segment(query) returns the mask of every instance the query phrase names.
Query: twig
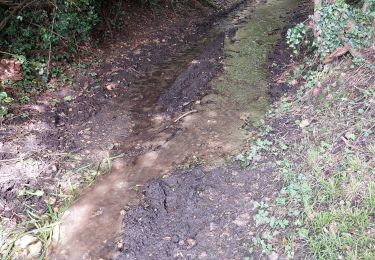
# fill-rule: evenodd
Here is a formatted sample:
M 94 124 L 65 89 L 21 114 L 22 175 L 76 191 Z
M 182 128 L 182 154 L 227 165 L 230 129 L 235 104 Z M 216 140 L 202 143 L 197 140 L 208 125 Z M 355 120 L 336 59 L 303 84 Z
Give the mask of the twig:
M 341 136 L 341 140 L 345 143 L 345 145 L 355 150 L 362 152 L 364 152 L 362 149 L 354 145 L 350 144 L 350 143 L 345 137 Z
M 199 111 L 197 110 L 192 110 L 190 111 L 189 111 L 183 114 L 173 121 L 175 124 L 177 122 L 184 117 L 192 113 L 195 113 Z
M 324 59 L 323 63 L 326 64 L 330 63 L 337 58 L 338 58 L 343 55 L 347 53 L 349 51 L 346 47 L 342 46 L 339 47 Z
M 5 54 L 12 56 L 16 56 L 16 54 L 11 53 L 3 51 L 0 50 L 0 53 Z

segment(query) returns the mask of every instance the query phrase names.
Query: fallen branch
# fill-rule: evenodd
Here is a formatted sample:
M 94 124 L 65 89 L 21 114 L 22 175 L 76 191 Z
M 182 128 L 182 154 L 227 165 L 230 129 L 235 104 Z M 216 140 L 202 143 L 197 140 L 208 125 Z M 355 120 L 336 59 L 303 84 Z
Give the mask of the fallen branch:
M 346 47 L 342 46 L 339 47 L 333 52 L 324 59 L 323 63 L 326 64 L 330 63 L 337 58 L 342 56 L 348 52 L 349 51 Z
M 348 43 L 343 35 L 339 35 L 339 37 L 343 42 L 344 47 L 347 49 L 354 58 L 358 58 L 362 59 L 363 58 L 360 52 L 355 49 L 350 43 Z
M 177 122 L 184 117 L 190 114 L 198 112 L 197 110 L 193 110 L 189 111 L 183 114 L 173 121 L 175 124 Z
M 358 147 L 350 143 L 345 137 L 341 136 L 341 140 L 345 143 L 346 147 L 347 145 L 350 149 L 351 147 L 354 151 L 355 150 L 362 152 L 366 152 L 365 151 Z

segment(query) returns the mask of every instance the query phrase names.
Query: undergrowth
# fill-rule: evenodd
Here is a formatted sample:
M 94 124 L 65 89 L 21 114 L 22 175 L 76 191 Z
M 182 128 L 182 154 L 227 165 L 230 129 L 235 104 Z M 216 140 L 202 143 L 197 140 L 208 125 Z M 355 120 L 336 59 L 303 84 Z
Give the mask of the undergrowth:
M 323 32 L 321 46 L 313 45 L 314 39 L 305 38 L 309 30 L 303 23 L 289 30 L 288 42 L 295 55 L 303 52 L 308 54 L 289 74 L 286 81 L 299 88 L 285 94 L 272 108 L 251 150 L 240 155 L 236 158 L 249 167 L 266 158 L 273 163 L 283 186 L 278 192 L 273 201 L 255 201 L 256 213 L 253 217 L 257 227 L 257 233 L 253 238 L 253 244 L 248 253 L 255 250 L 269 256 L 273 251 L 292 259 L 375 259 L 375 109 L 375 75 L 373 42 L 374 30 L 371 24 L 374 18 L 374 2 L 370 0 L 370 8 L 363 12 L 361 5 L 351 6 L 339 1 L 332 4 L 323 2 L 319 24 Z M 324 64 L 323 59 L 333 51 L 343 45 L 339 32 L 344 29 L 348 19 L 355 19 L 356 26 L 347 31 L 345 37 L 364 59 L 359 61 L 353 56 L 343 57 L 337 56 L 335 61 Z M 310 44 L 310 48 L 302 47 L 306 43 Z
M 316 76 L 320 83 L 319 93 L 312 94 L 311 89 L 302 87 L 298 93 L 284 96 L 269 113 L 267 121 L 252 149 L 238 157 L 247 165 L 252 165 L 263 158 L 273 158 L 283 186 L 275 200 L 266 204 L 262 200 L 254 204 L 257 210 L 254 220 L 261 231 L 253 240 L 253 246 L 266 255 L 274 251 L 280 252 L 289 258 L 336 259 L 375 259 L 375 177 L 375 113 L 374 109 L 375 97 L 374 70 L 364 65 L 353 67 L 353 62 L 347 59 L 326 69 L 326 72 Z M 302 76 L 297 80 L 304 81 Z

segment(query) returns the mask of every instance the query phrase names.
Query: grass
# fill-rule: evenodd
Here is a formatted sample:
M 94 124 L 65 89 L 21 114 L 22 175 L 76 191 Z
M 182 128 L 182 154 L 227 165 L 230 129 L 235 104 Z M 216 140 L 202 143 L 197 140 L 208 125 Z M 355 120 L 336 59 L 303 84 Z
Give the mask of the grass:
M 69 182 L 68 185 L 68 189 L 62 189 L 56 190 L 54 194 L 43 194 L 45 206 L 41 209 L 37 209 L 27 206 L 23 219 L 7 236 L 8 238 L 5 242 L 5 244 L 0 246 L 1 250 L 0 255 L 2 260 L 21 258 L 21 259 L 27 256 L 22 255 L 22 250 L 16 246 L 16 241 L 20 238 L 28 234 L 38 238 L 36 239 L 42 243 L 42 250 L 39 259 L 46 259 L 48 255 L 48 248 L 56 232 L 56 228 L 61 223 L 61 219 L 65 212 L 79 196 L 84 189 L 96 182 L 97 177 L 112 172 L 112 161 L 123 156 L 122 154 L 112 157 L 108 156 L 102 160 L 96 165 L 92 164 L 86 165 L 74 171 L 81 176 L 81 182 L 73 184 Z M 36 196 L 35 193 L 30 196 Z
M 324 69 L 324 73 L 318 72 L 312 80 L 321 83 L 322 89 L 318 95 L 312 95 L 313 85 L 299 77 L 295 79 L 302 83 L 296 94 L 289 94 L 274 106 L 266 121 L 274 131 L 260 133 L 259 138 L 273 141 L 273 147 L 260 152 L 277 161 L 277 169 L 283 186 L 274 202 L 270 202 L 270 212 L 266 214 L 263 210 L 253 217 L 262 224 L 260 230 L 270 230 L 281 234 L 280 242 L 271 245 L 274 250 L 291 258 L 326 259 L 375 259 L 375 146 L 375 114 L 373 109 L 375 101 L 374 70 L 366 65 L 354 66 L 351 61 L 346 60 Z M 271 225 L 271 218 L 288 220 L 289 226 L 283 228 L 279 225 Z M 264 245 L 258 246 L 264 254 L 268 254 Z M 254 246 L 262 243 L 255 240 Z M 253 164 L 253 156 L 248 160 Z M 285 121 L 293 124 L 286 126 Z

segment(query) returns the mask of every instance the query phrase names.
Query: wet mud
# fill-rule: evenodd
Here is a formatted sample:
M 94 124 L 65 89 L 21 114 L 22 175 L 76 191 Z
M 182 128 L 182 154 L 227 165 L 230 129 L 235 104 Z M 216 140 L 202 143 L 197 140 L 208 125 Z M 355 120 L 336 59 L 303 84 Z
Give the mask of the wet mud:
M 168 178 L 152 182 L 147 185 L 145 191 L 145 200 L 141 205 L 129 210 L 125 216 L 124 226 L 123 245 L 118 259 L 242 259 L 248 255 L 246 244 L 251 243 L 251 231 L 256 227 L 252 217 L 254 209 L 253 201 L 270 197 L 273 189 L 267 189 L 274 184 L 272 178 L 272 170 L 266 168 L 261 171 L 249 173 L 238 166 L 231 165 L 224 168 L 220 168 L 210 171 L 205 171 L 201 168 L 179 173 Z
M 207 167 L 199 167 L 191 170 L 179 172 L 172 176 L 150 182 L 143 190 L 144 197 L 141 204 L 127 210 L 124 217 L 122 238 L 118 240 L 120 245 L 117 259 L 242 259 L 246 257 L 261 258 L 260 252 L 251 252 L 250 247 L 254 233 L 259 232 L 254 222 L 253 201 L 266 201 L 275 196 L 275 191 L 279 190 L 280 184 L 273 172 L 274 158 L 265 158 L 266 163 L 261 163 L 250 170 L 231 164 L 224 167 L 207 170 Z M 281 33 L 285 31 L 283 22 L 292 17 L 293 22 L 298 21 L 298 17 L 290 11 L 298 6 L 297 1 L 268 1 L 268 3 L 257 7 L 251 16 L 249 24 L 237 30 L 226 42 L 223 73 L 210 82 L 213 89 L 221 94 L 218 98 L 229 97 L 233 101 L 225 107 L 230 111 L 237 110 L 246 111 L 247 120 L 256 125 L 268 108 L 269 96 L 269 75 L 265 70 L 267 57 L 276 42 L 278 47 L 285 43 L 278 42 Z M 290 55 L 287 52 L 280 54 L 284 49 L 275 51 L 274 56 L 285 58 L 273 61 L 281 62 Z M 251 24 L 252 20 L 257 25 Z
M 109 131 L 127 137 L 114 140 L 113 152 L 122 154 L 123 158 L 115 160 L 111 174 L 104 176 L 79 199 L 65 214 L 52 247 L 51 259 L 97 259 L 101 257 L 108 259 L 198 259 L 212 259 L 239 258 L 245 254 L 240 245 L 247 242 L 245 232 L 252 232 L 251 201 L 258 196 L 268 196 L 265 187 L 273 185 L 272 172 L 268 167 L 261 168 L 258 172 L 250 173 L 233 166 L 214 169 L 219 165 L 226 163 L 241 150 L 250 132 L 243 130 L 243 124 L 255 126 L 267 111 L 270 101 L 266 66 L 268 54 L 280 36 L 283 22 L 297 3 L 293 0 L 271 0 L 267 3 L 254 3 L 248 2 L 219 22 L 191 48 L 172 57 L 164 63 L 135 80 L 132 84 L 129 99 L 114 99 L 91 118 L 82 128 L 100 129 L 96 135 L 106 139 L 105 131 Z M 104 123 L 108 125 L 106 130 L 101 127 Z M 141 192 L 144 189 L 144 200 Z

